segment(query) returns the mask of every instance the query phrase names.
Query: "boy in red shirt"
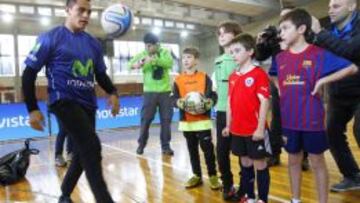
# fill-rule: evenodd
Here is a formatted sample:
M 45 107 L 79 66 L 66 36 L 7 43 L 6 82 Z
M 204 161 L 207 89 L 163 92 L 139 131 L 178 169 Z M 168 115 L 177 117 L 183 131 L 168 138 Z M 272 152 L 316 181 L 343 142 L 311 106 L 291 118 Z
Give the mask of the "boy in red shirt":
M 242 170 L 241 173 L 240 187 L 237 196 L 243 200 L 239 201 L 243 203 L 245 194 L 247 195 L 247 202 L 255 202 L 254 187 L 254 167 L 256 171 L 258 194 L 258 198 L 257 203 L 267 202 L 270 182 L 270 177 L 265 158 L 270 150 L 268 140 L 266 133 L 266 116 L 268 111 L 269 101 L 269 80 L 267 74 L 263 69 L 252 64 L 252 59 L 254 56 L 255 44 L 255 40 L 250 34 L 240 34 L 233 39 L 230 43 L 230 49 L 233 56 L 239 67 L 229 76 L 229 92 L 227 116 L 227 126 L 223 132 L 224 136 L 232 136 L 232 150 L 233 154 L 240 157 Z

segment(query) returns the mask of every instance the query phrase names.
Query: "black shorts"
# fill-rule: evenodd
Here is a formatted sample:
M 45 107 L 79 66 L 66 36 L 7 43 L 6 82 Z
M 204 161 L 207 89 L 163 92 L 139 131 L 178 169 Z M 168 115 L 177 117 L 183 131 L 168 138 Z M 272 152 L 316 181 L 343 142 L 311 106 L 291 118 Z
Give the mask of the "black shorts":
M 252 136 L 250 137 L 246 137 L 234 135 L 230 135 L 232 136 L 231 145 L 232 153 L 237 156 L 247 156 L 251 159 L 257 160 L 259 159 L 263 159 L 271 155 L 270 143 L 266 144 L 267 140 L 269 139 L 258 140 L 260 141 L 254 141 L 252 140 Z

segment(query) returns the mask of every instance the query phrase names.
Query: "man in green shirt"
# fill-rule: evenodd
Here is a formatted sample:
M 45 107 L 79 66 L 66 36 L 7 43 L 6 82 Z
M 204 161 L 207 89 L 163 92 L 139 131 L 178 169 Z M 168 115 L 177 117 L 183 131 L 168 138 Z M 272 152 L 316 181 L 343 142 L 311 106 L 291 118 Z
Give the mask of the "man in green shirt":
M 171 122 L 173 113 L 173 109 L 171 104 L 170 97 L 171 88 L 170 73 L 173 64 L 173 60 L 170 51 L 160 46 L 158 37 L 151 33 L 147 33 L 144 37 L 145 48 L 147 49 L 132 58 L 129 63 L 129 67 L 132 69 L 142 69 L 143 77 L 143 104 L 141 112 L 141 127 L 138 142 L 137 154 L 143 154 L 149 135 L 149 127 L 154 118 L 157 108 L 159 108 L 161 129 L 160 136 L 161 141 L 162 153 L 166 155 L 173 155 L 174 153 L 170 147 L 171 133 Z

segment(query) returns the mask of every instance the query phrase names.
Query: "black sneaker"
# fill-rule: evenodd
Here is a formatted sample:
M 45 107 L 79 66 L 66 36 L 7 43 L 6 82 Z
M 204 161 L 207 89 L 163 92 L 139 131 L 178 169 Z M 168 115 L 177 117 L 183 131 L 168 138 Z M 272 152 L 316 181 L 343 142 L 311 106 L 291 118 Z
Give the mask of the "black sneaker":
M 233 187 L 228 188 L 230 189 L 225 189 L 224 187 L 223 192 L 223 199 L 226 201 L 233 201 L 235 198 L 236 193 L 236 189 Z
M 358 180 L 346 178 L 345 177 L 342 181 L 336 184 L 332 185 L 330 190 L 333 192 L 343 192 L 351 190 L 356 190 L 360 189 L 360 181 Z
M 174 151 L 172 149 L 168 148 L 169 149 L 164 149 L 162 150 L 162 154 L 172 156 L 174 155 Z
M 310 167 L 310 166 L 308 158 L 304 158 L 302 161 L 302 171 L 308 171 Z
M 267 163 L 268 167 L 275 166 L 281 165 L 280 164 L 280 155 L 273 155 L 275 156 L 271 156 L 267 161 Z
M 70 197 L 66 196 L 60 196 L 58 203 L 73 203 L 73 202 Z
M 136 151 L 136 152 L 138 155 L 142 155 L 144 152 L 144 147 L 139 146 Z

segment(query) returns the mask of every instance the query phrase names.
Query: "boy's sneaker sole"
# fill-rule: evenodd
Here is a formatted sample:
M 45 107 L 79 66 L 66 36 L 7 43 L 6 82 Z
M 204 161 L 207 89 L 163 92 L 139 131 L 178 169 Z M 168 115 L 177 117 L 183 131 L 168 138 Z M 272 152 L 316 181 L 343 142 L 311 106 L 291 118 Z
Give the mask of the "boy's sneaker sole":
M 201 181 L 196 184 L 192 185 L 187 186 L 189 185 L 185 185 L 185 188 L 188 189 L 194 188 L 199 186 L 203 184 L 203 182 Z

